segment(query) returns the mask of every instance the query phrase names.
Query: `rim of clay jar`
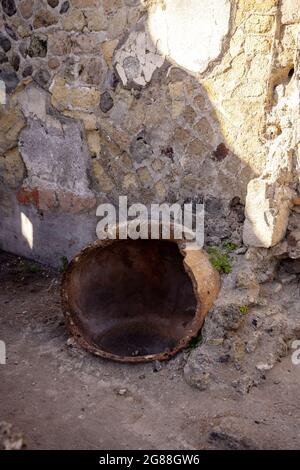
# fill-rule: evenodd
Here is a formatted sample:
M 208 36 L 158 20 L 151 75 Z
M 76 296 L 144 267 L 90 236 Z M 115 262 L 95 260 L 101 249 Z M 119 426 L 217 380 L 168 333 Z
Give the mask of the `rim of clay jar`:
M 125 240 L 99 240 L 85 248 L 77 255 L 73 258 L 63 276 L 61 287 L 61 294 L 63 310 L 67 327 L 72 336 L 79 345 L 94 355 L 121 363 L 138 363 L 168 360 L 179 352 L 186 348 L 192 339 L 197 337 L 203 325 L 205 318 L 218 296 L 220 289 L 220 275 L 213 267 L 210 262 L 207 253 L 202 249 L 192 250 L 186 249 L 188 243 L 184 240 L 177 240 L 171 237 L 167 240 L 160 238 L 159 240 L 172 243 L 176 243 L 182 256 L 183 264 L 185 270 L 191 281 L 195 298 L 197 303 L 194 318 L 186 332 L 173 349 L 156 354 L 136 356 L 124 356 L 113 354 L 102 349 L 88 338 L 85 335 L 77 321 L 77 314 L 71 306 L 69 300 L 68 287 L 74 271 L 78 263 L 90 255 L 94 250 L 105 249 L 115 243 L 121 243 Z

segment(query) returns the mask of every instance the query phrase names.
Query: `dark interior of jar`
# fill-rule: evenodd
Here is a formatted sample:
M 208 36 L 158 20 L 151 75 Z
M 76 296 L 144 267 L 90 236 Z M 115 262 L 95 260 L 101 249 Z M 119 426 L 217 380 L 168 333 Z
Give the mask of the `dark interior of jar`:
M 69 301 L 75 321 L 86 341 L 101 350 L 116 356 L 134 357 L 165 353 L 173 349 L 185 335 L 195 316 L 197 304 L 191 280 L 184 268 L 182 255 L 176 243 L 158 240 L 125 240 L 116 242 L 105 248 L 96 248 L 80 259 L 75 266 L 69 279 L 67 287 Z

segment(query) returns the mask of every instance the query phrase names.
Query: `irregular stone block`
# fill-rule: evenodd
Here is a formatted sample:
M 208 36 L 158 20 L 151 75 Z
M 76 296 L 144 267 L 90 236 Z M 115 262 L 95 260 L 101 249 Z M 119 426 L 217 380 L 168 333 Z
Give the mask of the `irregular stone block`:
M 62 31 L 57 31 L 57 32 L 49 34 L 48 36 L 49 52 L 54 55 L 58 56 L 69 55 L 71 51 L 72 45 L 71 39 L 70 38 L 66 32 Z
M 16 107 L 11 107 L 3 113 L 0 113 L 0 154 L 5 152 L 9 149 L 16 146 L 19 134 L 25 124 L 25 120 L 23 115 L 20 110 Z
M 281 241 L 285 235 L 287 229 L 293 191 L 287 187 L 278 185 L 262 178 L 258 178 L 251 181 L 248 186 L 248 190 L 246 200 L 246 218 L 243 235 L 244 243 L 251 246 L 269 248 L 275 245 Z
M 283 24 L 287 24 L 296 23 L 300 21 L 300 1 L 298 0 L 283 0 L 282 3 L 281 7 L 282 17 L 282 22 Z
M 33 10 L 33 0 L 25 0 L 21 2 L 19 2 L 19 11 L 20 11 L 23 18 L 28 19 L 32 16 Z M 59 1 L 57 0 L 56 0 L 57 2 Z
M 72 50 L 74 54 L 98 54 L 101 49 L 101 45 L 106 39 L 106 32 L 101 32 L 97 33 L 93 33 L 77 34 L 72 36 Z
M 36 15 L 34 20 L 33 25 L 35 29 L 52 26 L 58 22 L 58 17 L 49 11 L 45 9 L 39 11 Z
M 17 11 L 16 7 L 15 2 L 14 0 L 2 0 L 2 2 L 1 2 L 4 13 L 8 15 L 9 16 L 14 16 Z
M 68 0 L 67 0 L 65 1 L 64 1 L 62 5 L 60 10 L 60 14 L 64 14 L 65 13 L 69 10 L 70 6 L 70 4 Z
M 4 81 L 6 86 L 6 89 L 7 93 L 12 93 L 16 88 L 19 82 L 19 80 L 18 76 L 15 71 L 11 68 L 7 68 L 9 69 L 4 69 L 0 70 L 0 80 Z
M 28 55 L 31 57 L 45 57 L 47 54 L 47 39 L 43 37 L 37 36 L 32 36 L 30 41 L 30 45 L 28 51 Z
M 3 157 L 0 157 L 0 180 L 10 188 L 15 189 L 21 185 L 24 178 L 26 174 L 26 169 L 19 152 L 18 148 L 14 148 L 6 153 Z
M 114 104 L 113 98 L 112 98 L 110 94 L 106 91 L 101 95 L 100 104 L 100 109 L 105 113 L 106 113 L 111 110 Z
M 58 110 L 62 111 L 66 109 L 70 110 L 74 109 L 90 111 L 99 105 L 100 99 L 100 92 L 96 88 L 84 86 L 80 87 L 71 87 L 65 83 L 63 79 L 57 78 L 53 83 L 50 90 L 52 94 L 52 103 Z
M 47 0 L 49 5 L 53 8 L 56 8 L 58 6 L 59 2 L 59 0 Z
M 8 52 L 11 48 L 11 43 L 8 37 L 6 36 L 1 32 L 0 33 L 0 46 L 3 50 L 4 52 Z

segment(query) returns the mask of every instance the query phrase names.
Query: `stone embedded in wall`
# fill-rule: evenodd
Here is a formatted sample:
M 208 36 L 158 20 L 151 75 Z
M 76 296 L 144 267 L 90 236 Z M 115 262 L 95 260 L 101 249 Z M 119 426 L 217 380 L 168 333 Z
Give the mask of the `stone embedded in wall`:
M 54 107 L 60 111 L 69 110 L 85 110 L 89 112 L 99 106 L 100 98 L 100 92 L 94 87 L 89 87 L 85 86 L 79 87 L 74 86 L 72 87 L 65 82 L 60 76 L 52 82 L 50 90 L 52 94 L 52 103 Z
M 103 42 L 101 48 L 102 46 L 102 50 L 104 58 L 108 66 L 108 67 L 112 68 L 113 64 L 113 58 L 114 52 L 117 46 L 119 41 L 116 39 L 117 40 L 107 41 Z
M 59 56 L 68 55 L 71 53 L 72 45 L 71 39 L 67 34 L 66 32 L 62 31 L 57 31 L 57 32 L 49 34 L 48 35 L 48 45 L 49 53 L 54 55 L 55 56 Z
M 31 57 L 46 57 L 47 53 L 47 38 L 44 36 L 37 36 L 33 35 L 31 38 L 30 43 L 28 50 L 28 55 Z
M 114 104 L 114 103 L 113 99 L 109 93 L 109 92 L 105 91 L 101 96 L 100 102 L 100 106 L 101 110 L 105 113 L 109 112 L 112 108 Z
M 76 34 L 71 37 L 72 48 L 72 52 L 76 55 L 87 54 L 96 54 L 98 55 L 101 48 L 102 43 L 106 40 L 106 32 L 92 32 L 90 33 L 82 33 Z
M 59 0 L 47 0 L 48 3 L 52 8 L 56 8 L 58 6 L 59 2 Z
M 10 26 L 20 38 L 28 38 L 31 36 L 32 32 L 32 27 L 28 22 L 24 20 L 20 17 L 19 16 L 15 16 L 10 20 Z
M 0 80 L 2 80 L 5 84 L 6 88 L 6 92 L 9 94 L 13 92 L 16 88 L 19 82 L 19 79 L 14 69 L 10 66 L 4 66 L 4 67 L 0 69 Z
M 148 136 L 142 131 L 132 140 L 130 148 L 130 151 L 133 157 L 137 163 L 142 163 L 145 159 L 146 161 L 153 152 L 153 150 L 150 143 L 149 142 Z
M 6 109 L 5 113 L 0 110 L 0 155 L 5 153 L 8 150 L 12 148 L 17 146 L 19 134 L 22 129 L 26 123 L 25 119 L 21 111 L 15 106 L 12 106 Z
M 3 50 L 4 52 L 8 52 L 11 48 L 11 42 L 8 37 L 1 32 L 0 33 L 0 46 Z
M 106 69 L 103 64 L 102 57 L 98 58 L 87 58 L 81 59 L 78 63 L 78 76 L 80 83 L 88 85 L 95 85 L 101 87 L 105 80 L 105 73 Z
M 19 71 L 20 66 L 20 62 L 21 60 L 19 55 L 15 54 L 13 54 L 11 58 L 11 64 L 14 69 L 16 72 Z
M 111 192 L 114 188 L 115 184 L 111 178 L 107 173 L 102 165 L 99 160 L 94 159 L 92 162 L 92 177 L 95 185 L 98 191 L 104 193 Z
M 49 11 L 45 9 L 41 9 L 43 10 L 38 11 L 34 19 L 33 24 L 34 29 L 46 28 L 55 24 L 58 23 L 58 17 Z
M 293 193 L 293 191 L 286 186 L 281 186 L 277 183 L 259 178 L 249 182 L 246 203 L 246 219 L 244 227 L 244 236 L 243 234 L 244 243 L 251 246 L 269 248 L 279 243 L 285 235 L 287 229 Z
M 22 75 L 23 79 L 24 78 L 30 77 L 32 75 L 33 71 L 33 66 L 31 65 L 26 66 L 23 70 Z
M 281 7 L 282 17 L 282 23 L 284 24 L 288 24 L 300 22 L 300 1 L 298 0 L 283 0 L 282 3 Z
M 101 9 L 101 4 L 97 9 L 93 10 L 85 10 L 84 14 L 86 19 L 87 29 L 90 31 L 103 31 L 107 29 L 107 25 L 111 23 L 105 15 L 102 8 Z
M 7 24 L 5 24 L 5 30 L 8 36 L 15 41 L 19 40 L 18 39 L 18 37 L 14 30 Z
M 23 17 L 23 18 L 28 19 L 32 16 L 33 12 L 34 0 L 24 0 L 20 2 L 18 7 L 20 12 Z M 57 1 L 59 0 L 55 0 Z
M 0 64 L 3 64 L 8 62 L 8 58 L 4 52 L 0 51 Z
M 0 182 L 4 183 L 10 188 L 15 189 L 21 186 L 26 174 L 26 169 L 20 154 L 18 148 L 13 148 L 5 153 L 3 157 L 0 156 Z
M 64 14 L 69 10 L 70 6 L 70 4 L 68 0 L 67 0 L 63 2 L 60 10 L 60 14 Z
M 299 106 L 300 102 L 298 85 L 293 73 L 289 77 L 289 69 L 277 74 L 273 95 L 272 105 L 266 120 L 267 125 L 265 135 L 268 140 L 266 147 L 269 151 L 265 170 L 262 177 L 251 181 L 248 186 L 248 191 L 246 199 L 246 220 L 244 228 L 244 242 L 248 245 L 269 248 L 274 246 L 283 240 L 287 230 L 297 176 L 294 159 L 296 142 L 299 138 L 295 124 L 299 121 Z
M 15 0 L 2 0 L 1 2 L 4 13 L 8 15 L 8 16 L 12 16 L 16 14 L 17 10 L 16 7 Z
M 64 16 L 62 24 L 63 24 L 63 29 L 66 31 L 77 31 L 81 32 L 86 25 L 87 27 L 87 24 L 85 16 L 81 10 L 77 9 L 71 11 L 66 15 Z

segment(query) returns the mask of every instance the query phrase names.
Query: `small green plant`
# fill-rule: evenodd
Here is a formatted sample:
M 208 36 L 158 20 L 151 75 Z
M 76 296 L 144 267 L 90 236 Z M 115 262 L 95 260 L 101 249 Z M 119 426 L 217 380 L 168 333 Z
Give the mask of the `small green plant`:
M 59 269 L 61 273 L 65 272 L 67 269 L 69 262 L 68 263 L 68 258 L 65 256 L 64 256 L 60 258 L 60 269 Z
M 237 249 L 237 245 L 229 240 L 225 240 L 223 243 L 223 248 L 228 252 L 232 252 L 236 250 Z
M 202 334 L 200 333 L 195 337 L 191 339 L 188 345 L 185 350 L 186 352 L 190 352 L 196 348 L 202 343 L 203 339 Z
M 249 307 L 245 305 L 243 305 L 239 307 L 240 313 L 244 315 L 248 314 L 249 310 Z
M 218 247 L 210 247 L 208 250 L 209 258 L 212 265 L 215 269 L 221 273 L 229 274 L 232 270 L 232 262 L 230 257 L 228 253 Z
M 40 265 L 34 262 L 24 261 L 23 267 L 23 271 L 26 273 L 38 273 L 42 270 L 41 269 Z

